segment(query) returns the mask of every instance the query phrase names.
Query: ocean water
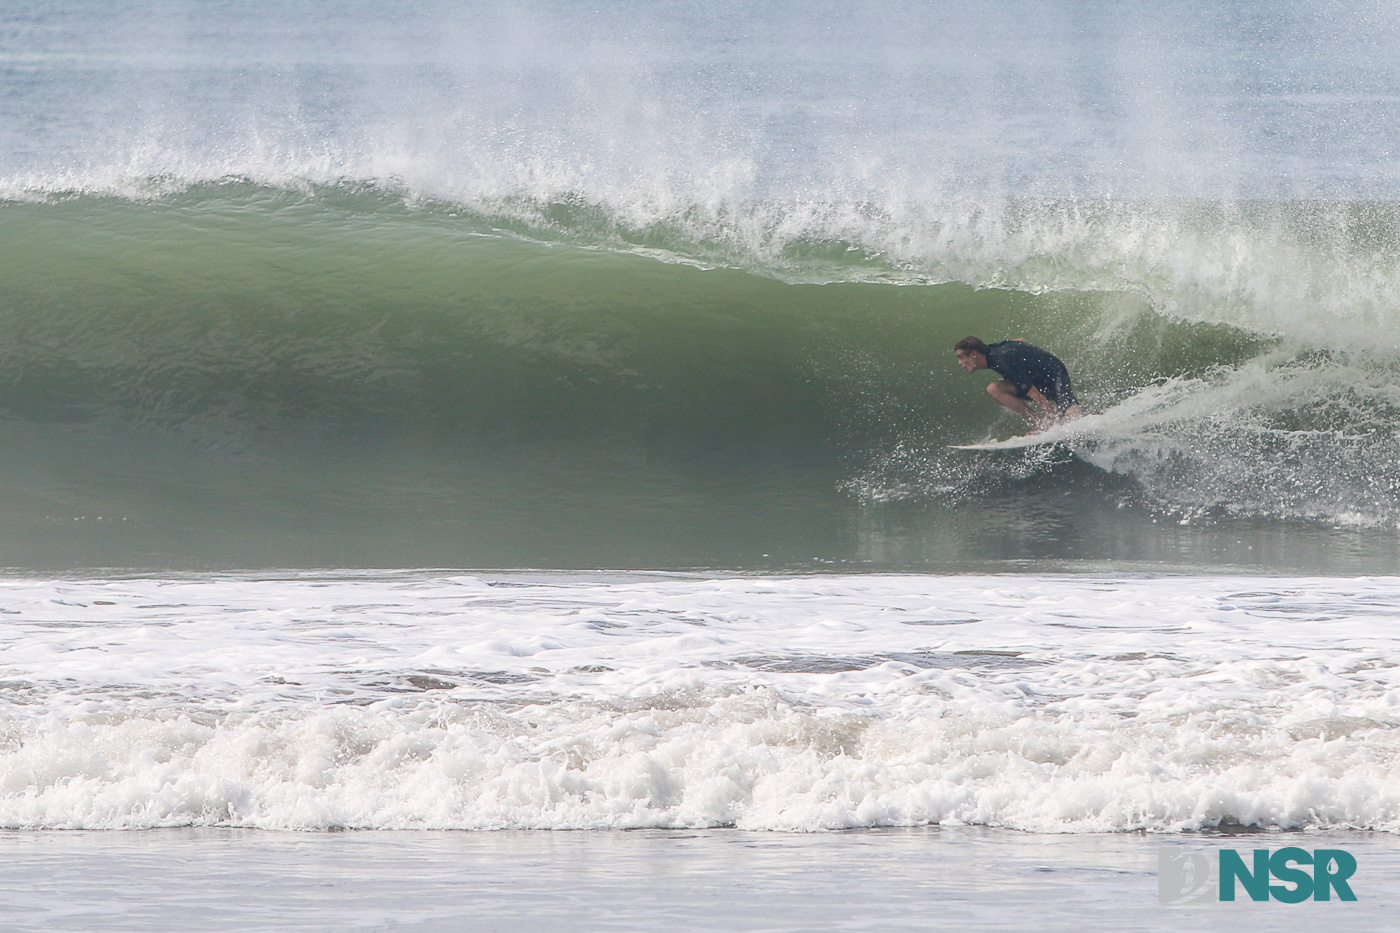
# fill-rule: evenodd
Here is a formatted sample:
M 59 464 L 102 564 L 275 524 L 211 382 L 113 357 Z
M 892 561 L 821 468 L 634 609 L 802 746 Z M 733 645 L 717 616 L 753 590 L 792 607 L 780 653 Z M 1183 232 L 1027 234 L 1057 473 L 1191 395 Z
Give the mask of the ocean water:
M 978 928 L 1190 928 L 1155 902 L 1155 846 L 1309 838 L 1364 851 L 1365 906 L 1330 905 L 1375 928 L 1400 889 L 1388 867 L 1400 815 L 1395 763 L 1400 470 L 1400 16 L 1386 4 L 1014 1 L 985 6 L 888 2 L 347 2 L 11 0 L 0 8 L 0 684 L 0 824 L 11 886 L 0 907 L 29 928 L 181 929 L 190 898 L 184 866 L 228 852 L 235 878 L 286 906 L 323 882 L 295 866 L 326 858 L 365 898 L 296 914 L 301 928 L 449 926 L 509 902 L 428 888 L 387 866 L 402 855 L 435 879 L 461 858 L 489 877 L 498 859 L 532 876 L 539 919 L 560 902 L 648 904 L 579 924 L 645 930 L 704 911 L 682 882 L 650 883 L 651 863 L 729 890 L 757 867 L 770 908 L 715 915 L 758 930 L 870 925 L 874 914 L 822 908 L 880 883 L 882 926 L 918 928 L 927 897 Z M 1024 430 L 955 365 L 950 346 L 968 334 L 1033 340 L 1066 360 L 1094 429 L 1061 445 L 998 453 L 949 449 Z M 204 920 L 231 929 L 277 928 L 284 920 L 211 897 Z M 901 859 L 947 877 L 965 850 L 980 876 L 931 886 L 892 866 Z M 85 866 L 66 889 L 23 895 L 57 863 Z M 1091 873 L 1038 878 L 1037 851 Z M 1278 930 L 1317 920 L 1313 909 L 1267 915 Z M 416 921 L 394 903 L 411 890 L 433 902 Z M 129 892 L 126 859 L 157 881 Z M 579 858 L 618 866 L 612 881 L 580 868 Z
M 278 931 L 287 929 L 532 931 L 544 927 L 614 931 L 678 929 L 713 931 L 940 930 L 1220 930 L 1223 904 L 1162 907 L 1156 902 L 1157 841 L 1132 834 L 1041 837 L 973 827 L 816 834 L 643 830 L 632 833 L 423 833 L 384 831 L 322 835 L 188 829 L 151 833 L 0 833 L 13 887 L 0 892 L 0 914 L 16 933 L 122 930 Z M 1382 933 L 1393 926 L 1395 900 L 1370 888 L 1364 900 L 1339 904 L 1237 904 L 1233 920 L 1267 933 L 1343 923 L 1346 930 Z M 1395 873 L 1395 848 L 1366 834 L 1329 834 L 1326 840 L 1357 855 L 1356 885 Z M 1250 835 L 1202 839 L 1189 848 L 1204 853 L 1223 847 L 1280 846 L 1279 837 Z

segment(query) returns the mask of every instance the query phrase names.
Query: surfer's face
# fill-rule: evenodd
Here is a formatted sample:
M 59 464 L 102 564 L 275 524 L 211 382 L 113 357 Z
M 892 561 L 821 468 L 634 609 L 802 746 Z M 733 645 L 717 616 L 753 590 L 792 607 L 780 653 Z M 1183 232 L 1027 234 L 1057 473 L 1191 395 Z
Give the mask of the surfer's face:
M 985 367 L 986 364 L 984 355 L 972 350 L 959 350 L 955 352 L 960 366 L 968 373 L 974 372 Z

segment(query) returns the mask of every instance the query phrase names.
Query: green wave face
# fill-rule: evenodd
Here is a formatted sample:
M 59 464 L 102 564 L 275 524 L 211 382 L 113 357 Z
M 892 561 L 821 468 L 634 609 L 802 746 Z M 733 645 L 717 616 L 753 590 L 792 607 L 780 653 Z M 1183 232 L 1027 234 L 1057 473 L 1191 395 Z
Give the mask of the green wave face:
M 918 263 L 897 254 L 888 235 L 774 226 L 776 206 L 753 205 L 744 222 L 683 211 L 666 224 L 623 222 L 603 204 L 459 205 L 352 187 L 299 191 L 234 183 L 139 199 L 75 194 L 0 203 L 0 562 L 15 566 L 877 567 L 886 569 L 1135 560 L 1151 565 L 1331 566 L 1341 535 L 1357 568 L 1388 560 L 1398 481 L 1390 336 L 1356 346 L 1385 305 L 1361 302 L 1357 324 L 1326 294 L 1304 309 L 1259 298 L 1268 282 L 1226 282 L 1205 266 L 1186 274 L 1158 249 L 1126 246 L 1122 230 L 1171 215 L 1203 238 L 1245 228 L 1353 267 L 1357 288 L 1377 289 L 1386 271 L 1369 258 L 1394 230 L 1381 207 L 1350 222 L 1347 247 L 1286 211 L 1213 207 L 1083 205 L 1075 228 L 1066 203 L 984 206 L 953 262 L 922 247 Z M 1053 451 L 974 456 L 945 446 L 1020 430 L 953 361 L 951 344 L 969 332 L 990 340 L 1021 336 L 1064 357 L 1088 407 L 1134 413 L 1145 434 L 1120 423 L 1112 441 L 1079 458 Z M 1288 532 L 1289 554 L 1265 545 Z M 1109 243 L 1128 259 L 1105 260 Z

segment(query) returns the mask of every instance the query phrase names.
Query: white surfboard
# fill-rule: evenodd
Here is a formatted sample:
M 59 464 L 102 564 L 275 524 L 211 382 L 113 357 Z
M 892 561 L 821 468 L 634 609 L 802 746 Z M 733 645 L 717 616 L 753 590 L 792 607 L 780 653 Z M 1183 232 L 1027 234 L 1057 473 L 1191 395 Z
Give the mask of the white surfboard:
M 951 448 L 963 450 L 984 450 L 982 451 L 1017 449 L 1056 443 L 1055 439 L 1044 438 L 1042 431 L 1040 434 L 1013 437 L 1005 440 L 965 445 L 947 445 Z
M 947 445 L 952 448 L 967 450 L 1000 450 L 1017 449 L 1086 439 L 1093 435 L 1097 423 L 1103 416 L 1090 415 L 1071 422 L 1057 424 L 1037 433 L 1018 436 L 1003 440 L 963 445 Z

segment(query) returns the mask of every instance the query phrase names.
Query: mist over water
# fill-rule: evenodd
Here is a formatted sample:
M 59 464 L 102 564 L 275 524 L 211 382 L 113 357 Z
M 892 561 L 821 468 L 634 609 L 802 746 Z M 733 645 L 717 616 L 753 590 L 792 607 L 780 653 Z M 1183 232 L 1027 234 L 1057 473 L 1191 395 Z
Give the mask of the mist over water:
M 7 527 L 0 563 L 22 566 L 468 566 L 956 569 L 971 566 L 1227 566 L 1344 571 L 1393 567 L 1400 471 L 1396 389 L 1400 224 L 1395 166 L 1400 25 L 1393 10 L 1336 4 L 1012 4 L 942 11 L 907 3 L 827 4 L 297 4 L 14 4 L 0 20 L 0 418 Z M 1021 430 L 952 364 L 947 348 L 966 333 L 1031 339 L 1064 357 L 1101 427 L 1092 441 L 1027 453 L 972 455 L 945 447 Z
M 806 195 L 817 199 L 1008 195 L 1272 197 L 1393 197 L 1395 49 L 1400 23 L 1389 6 L 1333 3 L 1120 5 L 1016 2 L 985 8 L 935 8 L 901 2 L 729 4 L 619 2 L 588 7 L 555 2 L 459 4 L 199 3 L 66 4 L 63 14 L 20 0 L 6 17 L 3 58 L 7 86 L 1 176 L 44 184 L 67 172 L 78 186 L 98 178 L 251 176 L 264 181 L 402 178 L 418 191 L 470 197 L 572 191 L 594 201 L 706 201 Z

